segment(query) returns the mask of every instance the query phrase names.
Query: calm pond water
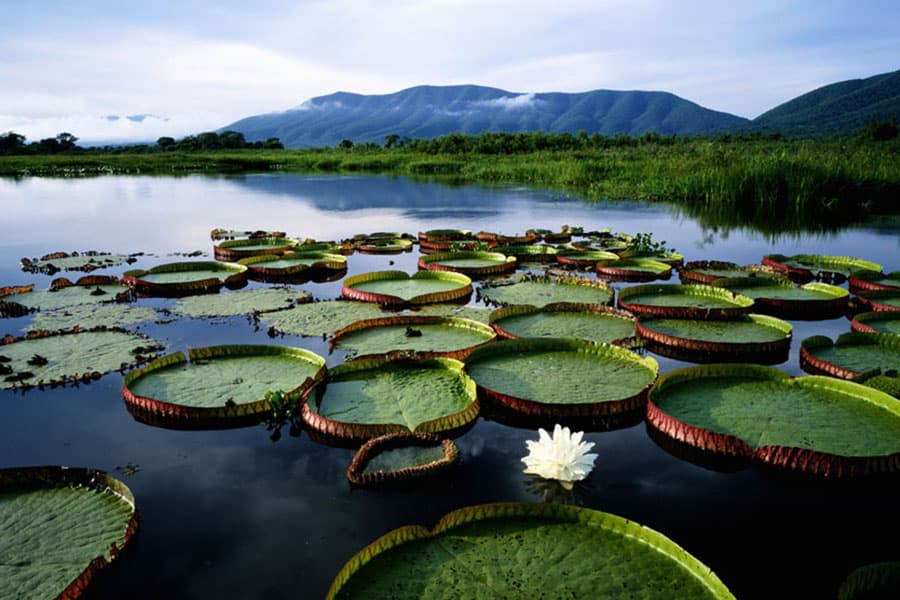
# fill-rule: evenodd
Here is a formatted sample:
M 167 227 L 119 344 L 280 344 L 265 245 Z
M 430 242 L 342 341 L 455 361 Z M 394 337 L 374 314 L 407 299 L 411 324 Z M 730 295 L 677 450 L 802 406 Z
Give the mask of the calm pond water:
M 91 592 L 93 598 L 321 598 L 344 561 L 383 533 L 405 524 L 433 525 L 443 514 L 459 507 L 495 501 L 568 501 L 635 520 L 670 537 L 712 569 L 738 598 L 834 598 L 842 579 L 857 566 L 900 558 L 900 487 L 896 482 L 844 485 L 776 477 L 753 468 L 724 474 L 677 458 L 651 440 L 643 423 L 619 430 L 586 434 L 600 455 L 593 474 L 568 497 L 537 485 L 521 472 L 526 439 L 537 439 L 537 432 L 482 419 L 457 440 L 463 462 L 451 477 L 404 491 L 352 490 L 344 473 L 354 451 L 314 442 L 307 433 L 273 442 L 263 425 L 230 430 L 180 431 L 150 426 L 132 419 L 121 398 L 122 375 L 114 372 L 89 385 L 18 393 L 0 390 L 0 467 L 59 464 L 100 468 L 123 480 L 136 495 L 141 528 L 127 553 L 103 574 Z M 564 224 L 629 233 L 651 232 L 690 260 L 719 259 L 750 265 L 769 253 L 851 255 L 880 262 L 888 272 L 900 270 L 900 230 L 874 223 L 827 234 L 762 235 L 749 230 L 707 230 L 668 207 L 633 203 L 590 203 L 562 194 L 512 187 L 456 187 L 383 177 L 337 177 L 274 174 L 264 175 L 0 180 L 0 286 L 31 283 L 45 289 L 52 277 L 22 272 L 18 259 L 60 251 L 143 252 L 134 268 L 185 259 L 175 254 L 200 251 L 211 260 L 213 228 L 283 230 L 291 236 L 331 240 L 374 231 L 416 232 L 440 227 L 520 233 L 531 226 L 557 230 Z M 292 336 L 271 339 L 245 317 L 148 322 L 134 328 L 164 343 L 167 352 L 222 343 L 273 343 L 305 347 L 339 365 L 343 356 L 329 353 L 323 339 Z M 813 334 L 836 336 L 850 329 L 847 318 L 824 321 L 795 321 L 790 358 L 776 367 L 799 376 L 799 341 Z M 404 255 L 350 255 L 348 275 L 393 268 L 414 272 L 418 250 Z M 337 298 L 341 282 L 298 285 L 320 299 Z M 0 320 L 1 334 L 21 335 L 32 317 Z M 689 364 L 656 356 L 662 373 Z M 173 300 L 141 299 L 137 304 L 161 309 L 171 306 Z M 124 465 L 137 465 L 138 471 L 126 476 Z M 124 267 L 96 272 L 119 275 Z

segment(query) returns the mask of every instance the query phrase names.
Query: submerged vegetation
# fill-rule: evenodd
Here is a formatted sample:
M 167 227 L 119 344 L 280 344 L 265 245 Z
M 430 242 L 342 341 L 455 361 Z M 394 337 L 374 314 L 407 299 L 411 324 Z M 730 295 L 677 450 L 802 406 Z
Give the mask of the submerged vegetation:
M 151 174 L 198 172 L 300 172 L 381 173 L 462 183 L 509 183 L 561 189 L 593 199 L 631 199 L 674 202 L 704 225 L 727 228 L 744 227 L 751 224 L 767 231 L 786 226 L 803 229 L 829 228 L 872 215 L 897 213 L 900 193 L 900 138 L 873 134 L 867 128 L 854 138 L 798 139 L 772 135 L 697 137 L 646 135 L 640 137 L 530 133 L 486 133 L 472 136 L 453 134 L 429 140 L 410 140 L 387 136 L 385 144 L 343 142 L 335 148 L 280 149 L 273 139 L 270 145 L 219 139 L 228 133 L 192 136 L 178 142 L 162 137 L 156 145 L 69 149 L 63 153 L 0 153 L 0 176 L 81 176 L 134 173 Z M 210 136 L 209 144 L 193 143 Z

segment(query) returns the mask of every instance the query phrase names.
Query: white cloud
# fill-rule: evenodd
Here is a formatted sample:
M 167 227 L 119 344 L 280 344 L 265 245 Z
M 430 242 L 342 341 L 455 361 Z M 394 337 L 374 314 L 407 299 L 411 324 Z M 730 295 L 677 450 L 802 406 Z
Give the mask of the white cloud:
M 526 93 L 514 96 L 505 96 L 499 98 L 474 102 L 473 105 L 491 107 L 501 108 L 505 110 L 514 110 L 528 108 L 532 107 L 541 102 L 536 99 L 534 93 Z

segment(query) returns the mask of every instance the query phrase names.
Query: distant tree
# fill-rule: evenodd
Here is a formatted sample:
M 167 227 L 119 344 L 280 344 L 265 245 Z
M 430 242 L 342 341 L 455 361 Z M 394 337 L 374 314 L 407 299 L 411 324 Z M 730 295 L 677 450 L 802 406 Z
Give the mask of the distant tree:
M 25 148 L 25 137 L 26 136 L 10 131 L 5 134 L 0 135 L 0 154 L 13 154 L 23 152 Z
M 245 148 L 247 143 L 243 134 L 239 132 L 229 130 L 223 132 L 218 136 L 219 144 L 222 148 L 232 149 Z
M 169 150 L 173 149 L 176 144 L 174 137 L 163 136 L 163 137 L 158 138 L 156 143 L 159 148 L 163 150 Z
M 390 134 L 385 137 L 385 148 L 391 148 L 395 146 L 400 138 L 399 134 Z
M 58 134 L 55 138 L 58 144 L 58 149 L 63 152 L 73 150 L 77 148 L 76 143 L 79 139 L 67 131 Z
M 346 150 L 353 148 L 353 144 L 354 145 L 352 141 L 348 139 L 343 139 L 339 144 L 339 148 Z
M 283 143 L 276 137 L 272 137 L 263 142 L 262 147 L 268 149 L 284 149 Z
M 222 147 L 220 140 L 219 135 L 214 132 L 204 132 L 197 135 L 196 140 L 197 149 L 206 150 L 214 150 Z

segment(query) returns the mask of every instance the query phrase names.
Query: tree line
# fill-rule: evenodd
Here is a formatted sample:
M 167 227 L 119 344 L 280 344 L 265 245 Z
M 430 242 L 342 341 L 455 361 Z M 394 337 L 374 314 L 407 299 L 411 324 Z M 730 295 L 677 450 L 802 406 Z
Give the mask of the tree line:
M 28 143 L 23 135 L 11 131 L 0 135 L 0 155 L 57 154 L 103 154 L 107 153 L 124 154 L 137 154 L 163 152 L 190 152 L 245 149 L 284 149 L 283 145 L 278 138 L 273 137 L 263 141 L 248 142 L 242 133 L 234 131 L 225 131 L 220 133 L 208 132 L 187 136 L 179 140 L 166 136 L 158 138 L 155 144 L 112 145 L 85 147 L 77 145 L 78 138 L 70 133 L 64 132 L 54 137 Z

